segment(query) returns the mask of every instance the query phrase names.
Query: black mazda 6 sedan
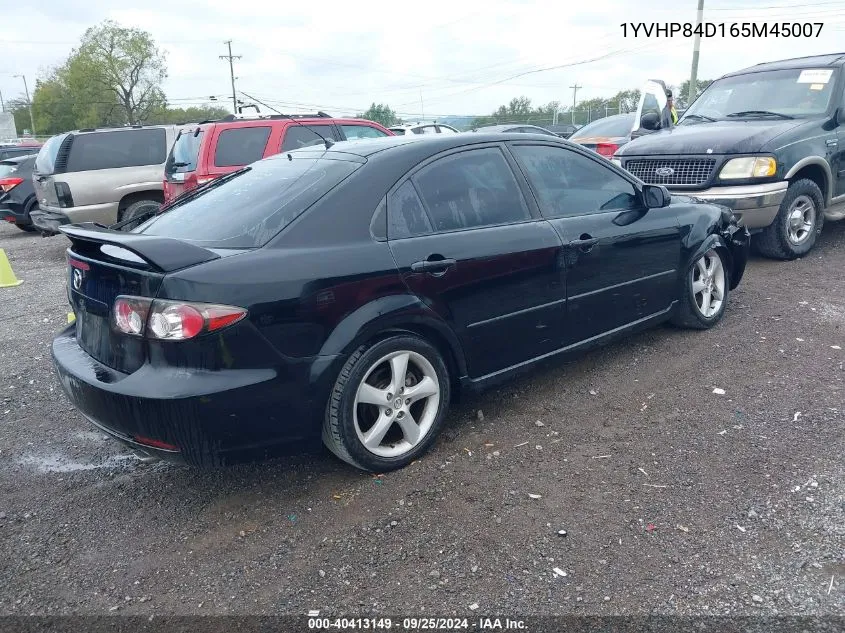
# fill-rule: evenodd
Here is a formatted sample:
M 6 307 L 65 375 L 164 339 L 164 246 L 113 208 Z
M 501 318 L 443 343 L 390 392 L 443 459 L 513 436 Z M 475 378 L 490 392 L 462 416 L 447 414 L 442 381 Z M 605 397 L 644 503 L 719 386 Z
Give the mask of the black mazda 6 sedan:
M 663 321 L 703 330 L 718 323 L 745 269 L 749 239 L 728 209 L 647 186 L 603 158 L 559 138 L 515 133 L 394 137 L 335 143 L 272 156 L 193 191 L 128 233 L 89 223 L 61 227 L 69 238 L 67 291 L 76 319 L 53 343 L 53 358 L 68 397 L 94 425 L 143 454 L 204 466 L 269 455 L 283 444 L 320 437 L 332 452 L 355 467 L 380 472 L 404 466 L 429 449 L 444 423 L 450 403 L 462 390 L 489 386 L 546 359 L 568 355 Z

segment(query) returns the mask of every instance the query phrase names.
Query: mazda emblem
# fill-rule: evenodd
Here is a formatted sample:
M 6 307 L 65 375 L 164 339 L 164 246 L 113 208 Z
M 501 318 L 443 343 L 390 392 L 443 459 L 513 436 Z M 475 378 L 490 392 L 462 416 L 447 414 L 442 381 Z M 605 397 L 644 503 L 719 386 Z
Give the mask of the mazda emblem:
M 72 285 L 75 290 L 80 290 L 82 285 L 83 275 L 82 271 L 80 269 L 74 268 L 72 274 Z
M 674 169 L 667 167 L 660 167 L 655 170 L 656 175 L 663 177 L 673 176 L 674 172 Z

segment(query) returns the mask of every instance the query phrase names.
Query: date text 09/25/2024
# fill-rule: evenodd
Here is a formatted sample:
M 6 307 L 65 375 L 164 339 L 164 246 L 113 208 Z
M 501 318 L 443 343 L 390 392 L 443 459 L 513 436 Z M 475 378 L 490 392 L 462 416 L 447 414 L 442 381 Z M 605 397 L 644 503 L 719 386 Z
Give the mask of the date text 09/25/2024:
M 697 36 L 706 38 L 721 37 L 763 38 L 771 37 L 802 38 L 819 37 L 823 27 L 823 22 L 780 22 L 762 23 L 746 22 L 738 23 L 716 22 L 689 23 L 671 22 L 660 23 L 628 22 L 620 24 L 624 37 L 652 38 L 691 37 Z

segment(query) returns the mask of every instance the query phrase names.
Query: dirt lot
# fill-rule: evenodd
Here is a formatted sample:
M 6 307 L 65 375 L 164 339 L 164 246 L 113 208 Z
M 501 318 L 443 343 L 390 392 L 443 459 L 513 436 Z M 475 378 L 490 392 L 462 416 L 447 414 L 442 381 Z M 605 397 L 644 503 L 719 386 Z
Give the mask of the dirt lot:
M 323 452 L 215 471 L 143 464 L 94 429 L 70 406 L 53 374 L 49 351 L 50 338 L 66 323 L 63 237 L 44 239 L 0 225 L 0 241 L 24 285 L 0 291 L 0 614 L 120 614 L 303 613 L 312 608 L 335 614 L 468 614 L 475 602 L 479 612 L 510 614 L 832 614 L 845 612 L 845 349 L 845 223 L 829 224 L 813 256 L 790 264 L 754 259 L 720 326 L 704 334 L 660 328 L 608 347 L 569 364 L 550 367 L 459 407 L 431 455 L 400 472 L 374 477 L 354 471 Z

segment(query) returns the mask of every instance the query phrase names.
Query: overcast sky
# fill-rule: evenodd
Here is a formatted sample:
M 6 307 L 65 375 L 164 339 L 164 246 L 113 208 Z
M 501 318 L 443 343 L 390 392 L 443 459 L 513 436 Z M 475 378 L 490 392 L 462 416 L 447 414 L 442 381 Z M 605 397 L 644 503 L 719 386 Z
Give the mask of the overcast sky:
M 515 96 L 526 95 L 537 105 L 556 100 L 572 103 L 572 84 L 579 84 L 578 99 L 610 95 L 621 89 L 639 87 L 647 78 L 659 78 L 676 85 L 689 76 L 694 39 L 623 36 L 621 22 L 695 22 L 697 0 L 611 0 L 503 0 L 499 6 L 483 0 L 437 0 L 364 4 L 345 1 L 302 2 L 278 0 L 124 0 L 49 0 L 35 4 L 1 0 L 3 20 L 0 24 L 0 89 L 5 100 L 19 96 L 24 84 L 13 74 L 25 74 L 31 89 L 49 67 L 63 62 L 86 28 L 106 19 L 147 30 L 167 54 L 169 77 L 164 88 L 172 105 L 199 105 L 215 94 L 225 105 L 232 103 L 228 64 L 217 56 L 227 53 L 224 40 L 233 39 L 237 88 L 290 112 L 322 109 L 334 114 L 361 112 L 373 101 L 388 103 L 406 119 L 465 114 L 486 114 Z M 824 22 L 820 38 L 702 39 L 699 77 L 710 78 L 762 61 L 845 50 L 845 0 L 810 0 L 797 11 L 789 0 L 705 0 L 704 21 L 733 23 L 795 20 Z

